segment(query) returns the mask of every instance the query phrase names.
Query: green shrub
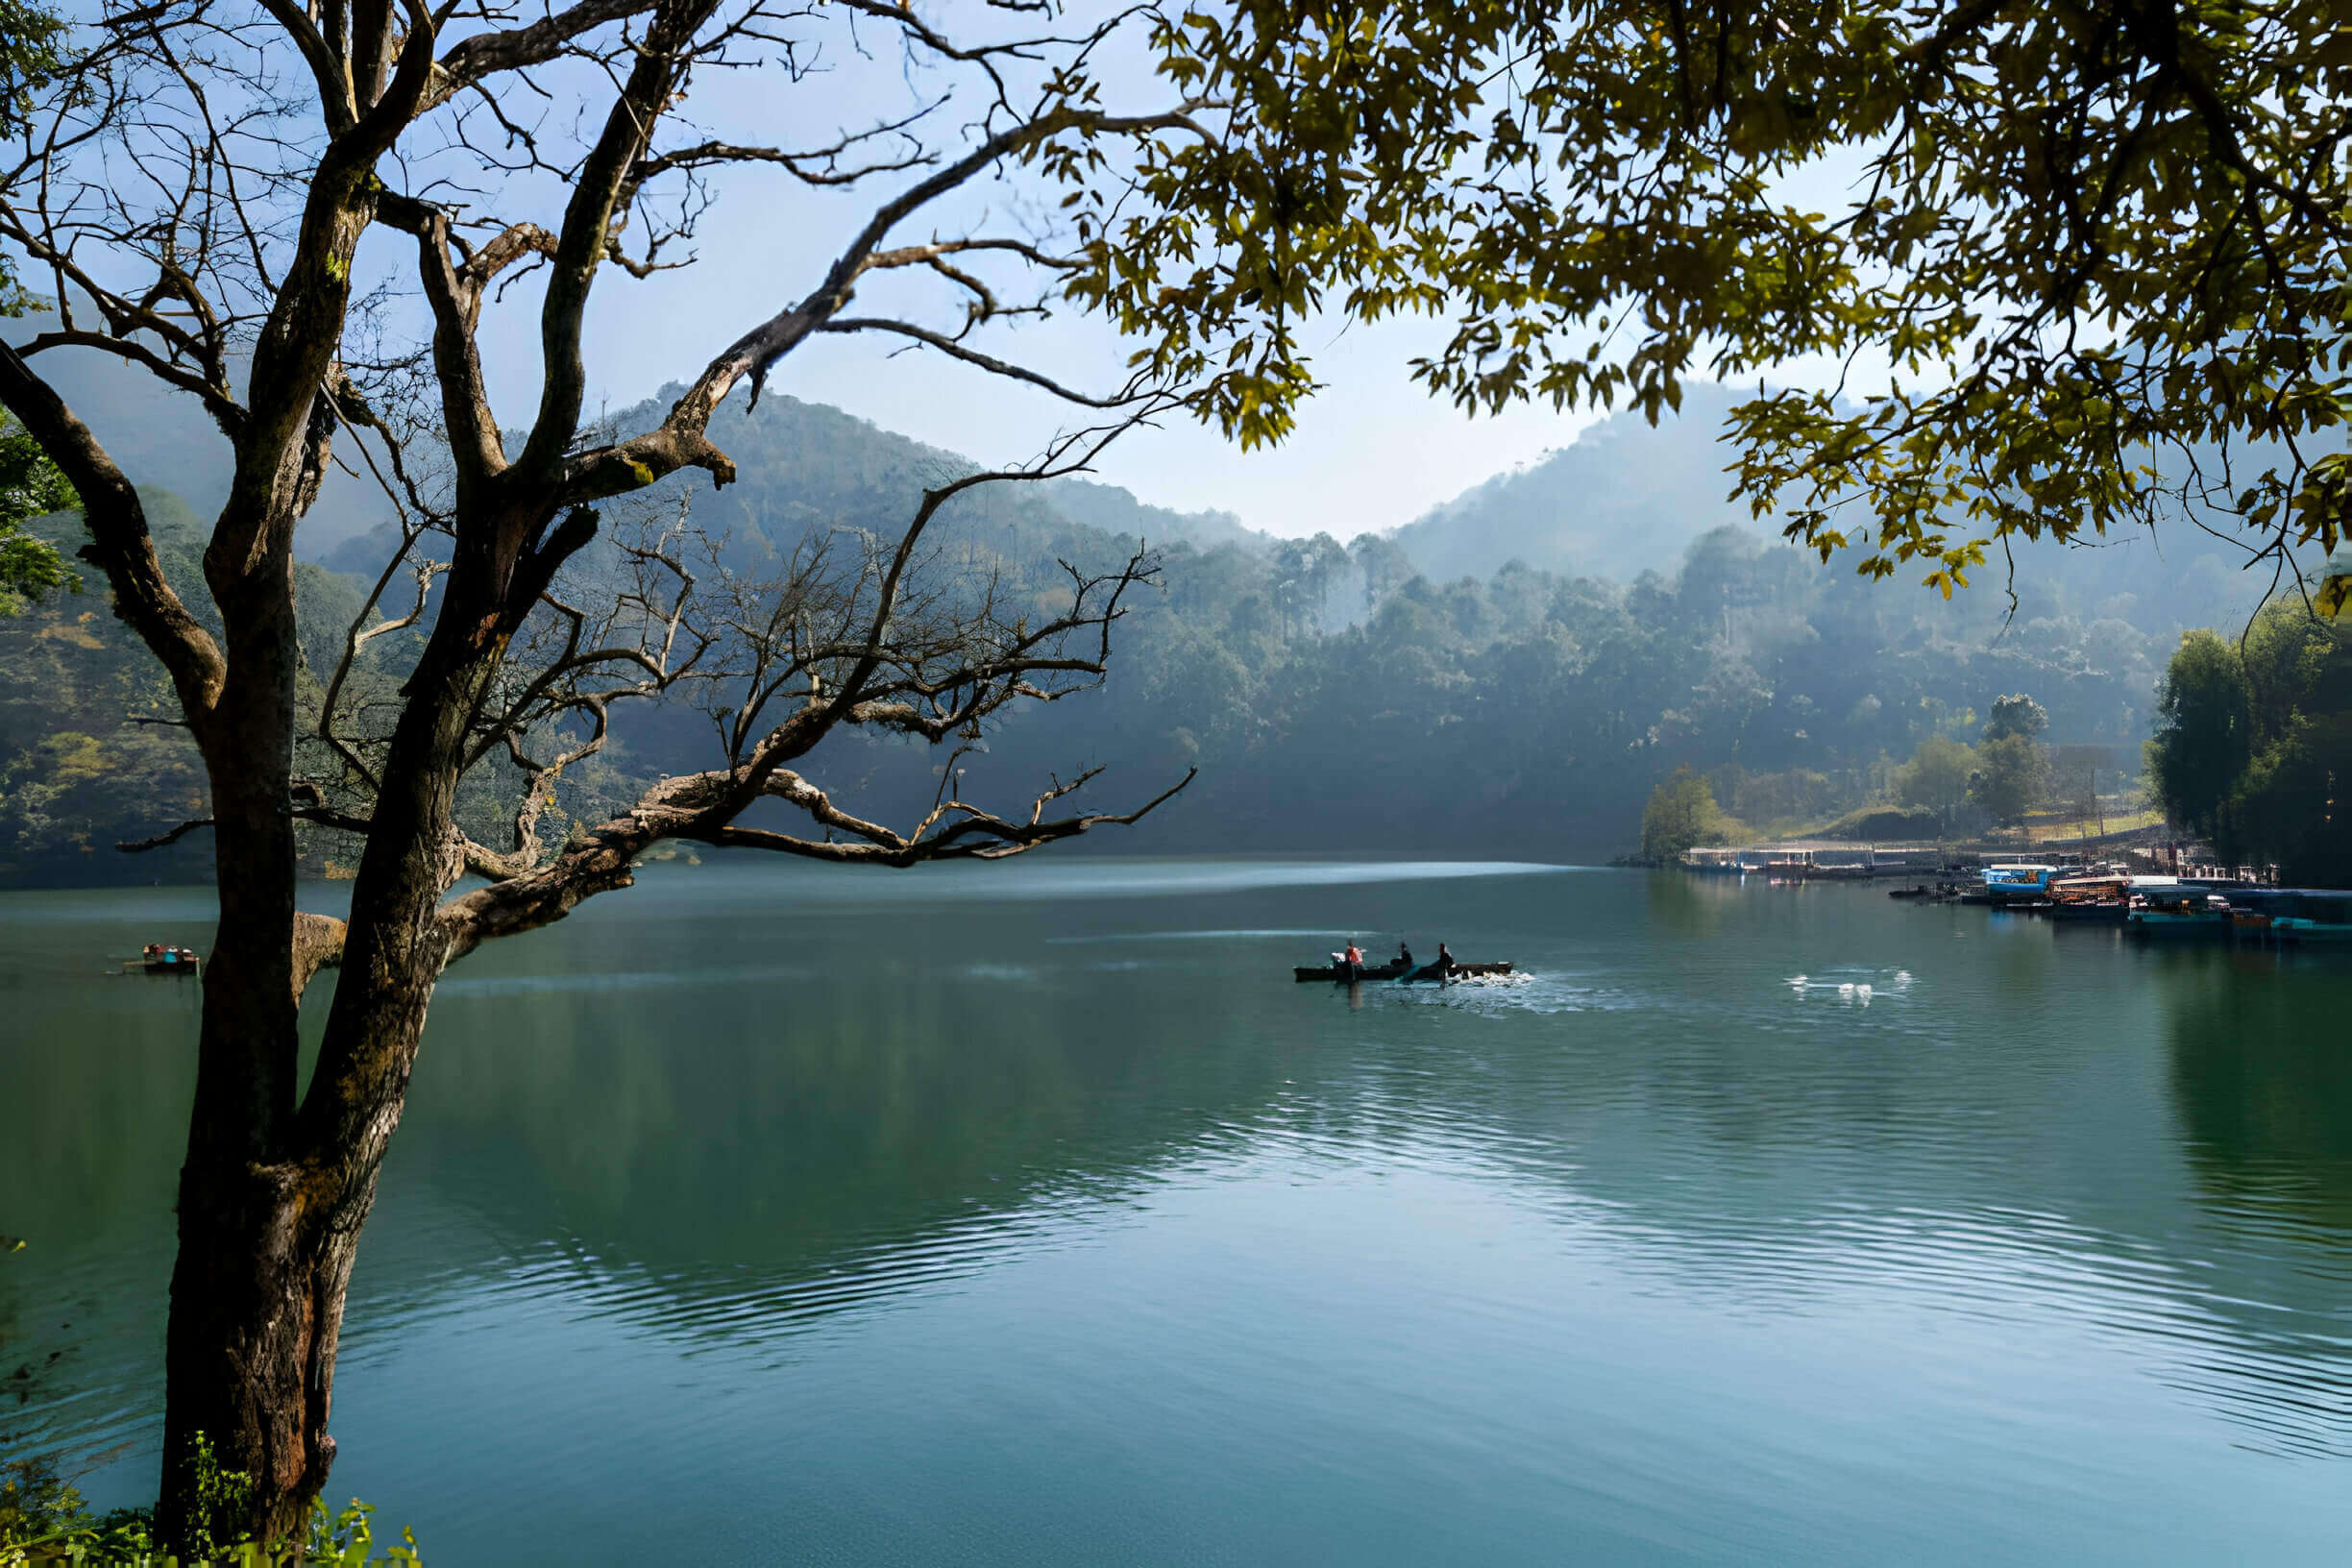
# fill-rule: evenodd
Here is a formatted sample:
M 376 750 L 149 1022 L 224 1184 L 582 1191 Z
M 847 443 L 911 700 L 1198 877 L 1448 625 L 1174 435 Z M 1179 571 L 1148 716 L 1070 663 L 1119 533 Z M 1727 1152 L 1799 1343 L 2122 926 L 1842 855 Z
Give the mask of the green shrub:
M 323 1501 L 313 1501 L 306 1539 L 300 1542 L 214 1542 L 209 1535 L 217 1521 L 247 1503 L 251 1481 L 240 1473 L 220 1471 L 210 1458 L 210 1446 L 200 1437 L 199 1507 L 211 1509 L 200 1519 L 200 1555 L 184 1559 L 157 1552 L 151 1509 L 117 1509 L 101 1516 L 90 1513 L 77 1488 L 58 1476 L 53 1460 L 34 1458 L 0 1465 L 0 1568 L 66 1564 L 109 1568 L 365 1568 L 370 1564 L 421 1565 L 412 1531 L 403 1530 L 400 1543 L 378 1550 L 371 1522 L 372 1508 L 355 1500 L 331 1514 Z

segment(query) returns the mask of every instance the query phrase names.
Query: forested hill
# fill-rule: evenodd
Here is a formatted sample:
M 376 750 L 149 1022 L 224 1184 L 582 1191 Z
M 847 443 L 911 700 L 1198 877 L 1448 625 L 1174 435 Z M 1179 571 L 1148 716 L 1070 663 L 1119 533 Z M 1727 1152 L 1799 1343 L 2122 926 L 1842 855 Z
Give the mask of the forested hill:
M 1687 382 L 1681 413 L 1654 427 L 1635 412 L 1607 417 L 1538 461 L 1489 478 L 1393 532 L 1392 538 L 1416 569 L 1433 576 L 1488 576 L 1513 560 L 1558 574 L 1631 580 L 1649 569 L 1670 572 L 1691 543 L 1719 527 L 1743 527 L 1771 536 L 1775 523 L 1752 520 L 1746 505 L 1727 501 L 1729 454 L 1715 439 L 1731 405 L 1746 394 L 1720 385 Z M 2095 609 L 2168 636 L 2188 627 L 2244 623 L 2258 607 L 2269 578 L 2240 572 L 2242 553 L 2183 523 L 2155 537 L 2142 532 L 2078 549 L 2021 544 L 2018 561 L 2029 597 L 2061 598 L 2075 613 Z M 2007 576 L 1998 563 L 1981 576 L 1992 582 Z
M 1108 763 L 1091 794 L 1107 804 L 1139 799 L 1197 765 L 1195 786 L 1140 830 L 1090 840 L 1090 849 L 1421 849 L 1588 859 L 1629 847 L 1650 788 L 1680 764 L 1713 773 L 1723 806 L 1753 823 L 1818 821 L 1884 796 L 1892 770 L 1932 733 L 1971 739 L 1997 695 L 2028 692 L 2050 710 L 2052 743 L 2105 747 L 2127 761 L 2146 735 L 2154 678 L 2177 639 L 2179 591 L 2151 605 L 2113 551 L 2021 569 L 2015 616 L 1997 583 L 1950 604 L 1902 582 L 1872 585 L 1740 527 L 1691 530 L 1679 512 L 1629 521 L 1654 453 L 1646 433 L 1605 430 L 1553 460 L 1597 463 L 1615 451 L 1633 471 L 1591 491 L 1600 529 L 1561 503 L 1562 530 L 1577 539 L 1638 533 L 1663 565 L 1612 577 L 1543 569 L 1545 535 L 1531 523 L 1516 560 L 1490 566 L 1466 545 L 1432 551 L 1432 520 L 1393 539 L 1271 541 L 1221 514 L 1174 514 L 1092 483 L 988 486 L 957 502 L 941 523 L 942 565 L 1006 569 L 1013 580 L 1046 581 L 1056 556 L 1102 564 L 1144 535 L 1165 548 L 1165 586 L 1124 621 L 1108 688 L 1016 720 L 968 766 L 968 796 L 1020 801 L 1051 772 Z M 200 787 L 179 732 L 156 724 L 162 685 L 91 590 L 0 623 L 0 877 L 18 882 L 187 875 L 205 851 L 199 832 L 165 863 L 111 850 L 194 815 Z M 773 566 L 813 529 L 899 527 L 922 488 L 970 465 L 824 406 L 771 396 L 753 412 L 730 407 L 716 433 L 740 464 L 742 482 L 692 502 L 739 572 Z M 565 816 L 608 811 L 643 778 L 709 765 L 708 721 L 686 710 L 618 716 L 618 743 L 563 785 Z M 818 763 L 822 781 L 867 814 L 918 817 L 937 790 L 936 756 L 878 743 Z M 305 644 L 323 666 L 350 618 L 356 572 L 380 565 L 380 543 L 350 540 L 302 576 Z M 1537 470 L 1473 491 L 1448 517 L 1493 519 Z M 167 555 L 191 573 L 197 524 L 183 506 L 158 509 Z M 1694 510 L 1721 478 L 1659 487 Z M 1412 550 L 1447 574 L 1416 572 Z
M 748 573 L 773 568 L 805 537 L 835 527 L 895 534 L 911 517 L 923 489 L 971 472 L 978 466 L 966 457 L 923 445 L 833 407 L 770 392 L 753 409 L 740 392 L 713 418 L 711 434 L 738 465 L 738 481 L 717 492 L 698 478 L 689 484 L 697 525 L 726 542 L 729 564 Z M 1009 558 L 1049 561 L 1074 548 L 1079 537 L 1143 536 L 1156 545 L 1186 541 L 1204 546 L 1232 543 L 1263 550 L 1275 542 L 1247 529 L 1228 512 L 1181 513 L 1142 503 L 1125 489 L 1075 478 L 979 486 L 950 502 L 934 527 L 934 537 L 982 542 Z M 374 572 L 394 535 L 381 527 L 312 552 L 338 571 Z M 633 431 L 653 427 L 680 391 L 668 387 L 657 398 L 609 416 L 612 429 Z
M 118 841 L 146 839 L 208 813 L 206 785 L 196 747 L 181 726 L 170 681 L 137 638 L 111 615 L 99 578 L 86 574 L 85 587 L 0 620 L 0 885 L 184 880 L 208 874 L 209 836 L 202 832 L 136 857 L 116 850 Z M 201 589 L 205 526 L 179 496 L 142 487 L 159 562 L 197 618 L 217 634 L 220 625 Z M 363 597 L 355 581 L 308 562 L 295 568 L 305 657 L 316 667 L 331 659 Z M 34 530 L 69 549 L 82 541 L 78 519 L 51 519 Z

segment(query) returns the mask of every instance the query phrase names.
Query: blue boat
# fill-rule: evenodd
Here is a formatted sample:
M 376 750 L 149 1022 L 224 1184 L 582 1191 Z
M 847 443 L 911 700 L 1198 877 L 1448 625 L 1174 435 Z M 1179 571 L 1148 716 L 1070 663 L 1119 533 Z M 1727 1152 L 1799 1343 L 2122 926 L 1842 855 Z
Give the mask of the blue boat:
M 2048 899 L 2051 879 L 2068 869 L 2042 863 L 2003 863 L 1986 867 L 1982 873 L 1984 889 L 1990 902 L 1997 906 L 2015 903 L 2037 902 Z

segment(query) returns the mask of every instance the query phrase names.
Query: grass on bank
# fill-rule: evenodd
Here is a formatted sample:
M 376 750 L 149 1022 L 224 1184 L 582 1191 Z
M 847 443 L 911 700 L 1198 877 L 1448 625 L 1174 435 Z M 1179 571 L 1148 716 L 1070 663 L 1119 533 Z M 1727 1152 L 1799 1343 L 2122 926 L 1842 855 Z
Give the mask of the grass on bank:
M 365 1568 L 379 1563 L 418 1568 L 422 1561 L 412 1532 L 403 1529 L 400 1542 L 377 1548 L 369 1507 L 355 1500 L 336 1512 L 314 1500 L 306 1538 L 299 1541 L 210 1543 L 208 1537 L 196 1555 L 184 1557 L 159 1553 L 155 1540 L 152 1508 L 123 1508 L 98 1514 L 89 1509 L 75 1485 L 60 1477 L 53 1460 L 34 1458 L 0 1465 L 0 1568 L 32 1568 L 53 1564 L 113 1568 Z M 199 1497 L 216 1506 L 242 1505 L 246 1477 L 200 1464 Z

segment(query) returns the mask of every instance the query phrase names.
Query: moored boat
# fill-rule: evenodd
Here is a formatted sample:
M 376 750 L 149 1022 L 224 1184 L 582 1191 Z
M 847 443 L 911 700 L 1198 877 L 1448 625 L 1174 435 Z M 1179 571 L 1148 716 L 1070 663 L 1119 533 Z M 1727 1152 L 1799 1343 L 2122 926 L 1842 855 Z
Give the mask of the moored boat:
M 2305 943 L 2352 944 L 2352 921 L 2323 921 L 2298 916 L 2276 917 L 2270 921 L 2269 935 L 2273 941 Z
M 2229 938 L 2234 932 L 2231 906 L 2226 898 L 2200 886 L 2181 885 L 2170 888 L 2151 888 L 2142 894 L 2124 919 L 2127 932 L 2145 938 L 2217 940 Z
M 2241 934 L 2279 943 L 2322 944 L 2352 943 L 2352 891 L 2317 889 L 2247 889 L 2234 897 L 2233 903 L 2248 906 L 2247 913 L 2262 921 L 2261 929 Z
M 2123 898 L 2109 899 L 2079 899 L 2054 903 L 2045 912 L 2051 920 L 2068 923 L 2123 924 L 2131 909 Z
M 2062 870 L 2051 863 L 2003 863 L 1986 867 L 1982 873 L 1983 888 L 1988 901 L 1997 906 L 2041 901 L 2047 898 L 2050 882 Z
M 2131 877 L 2119 872 L 2099 872 L 2055 878 L 2049 885 L 2050 905 L 2045 912 L 2053 921 L 2121 924 L 2128 913 Z

